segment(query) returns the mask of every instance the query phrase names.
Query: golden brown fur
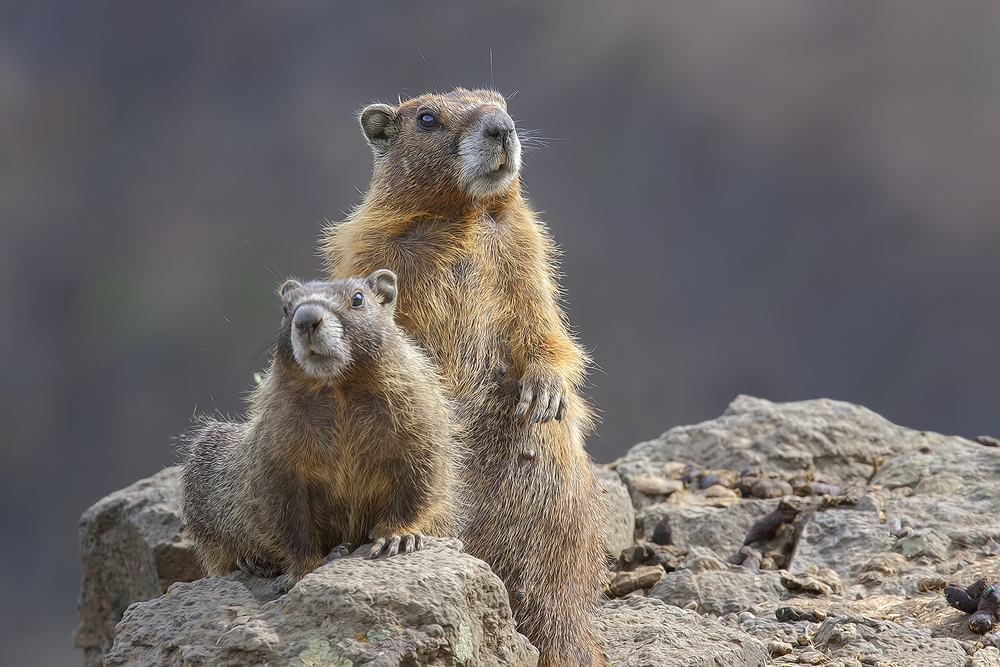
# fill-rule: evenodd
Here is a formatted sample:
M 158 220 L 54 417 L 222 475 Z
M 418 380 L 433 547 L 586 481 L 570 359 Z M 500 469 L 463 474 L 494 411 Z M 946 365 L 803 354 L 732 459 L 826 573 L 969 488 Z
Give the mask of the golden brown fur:
M 365 279 L 352 278 L 332 283 L 286 283 L 282 290 L 285 315 L 270 370 L 253 393 L 245 422 L 204 419 L 186 435 L 183 483 L 185 520 L 207 574 L 223 575 L 239 568 L 265 577 L 285 573 L 294 581 L 316 568 L 342 542 L 359 546 L 373 536 L 391 543 L 400 538 L 402 550 L 419 545 L 419 534 L 457 536 L 459 509 L 453 495 L 457 477 L 453 414 L 433 365 L 393 321 L 396 277 L 384 270 Z M 351 306 L 359 294 L 362 306 Z M 307 312 L 313 320 L 301 321 Z
M 556 249 L 548 231 L 523 200 L 519 180 L 520 148 L 502 96 L 490 91 L 459 89 L 447 95 L 425 95 L 392 107 L 374 104 L 362 113 L 361 124 L 376 157 L 372 185 L 360 207 L 344 222 L 327 228 L 322 246 L 331 277 L 338 278 L 386 266 L 397 273 L 402 290 L 396 321 L 430 353 L 438 364 L 467 433 L 471 452 L 465 467 L 469 515 L 464 537 L 467 552 L 486 560 L 507 585 L 518 627 L 541 651 L 540 667 L 604 665 L 604 660 L 591 629 L 591 613 L 607 573 L 598 536 L 607 511 L 582 443 L 594 424 L 591 410 L 577 393 L 589 361 L 571 334 L 560 306 L 555 264 Z

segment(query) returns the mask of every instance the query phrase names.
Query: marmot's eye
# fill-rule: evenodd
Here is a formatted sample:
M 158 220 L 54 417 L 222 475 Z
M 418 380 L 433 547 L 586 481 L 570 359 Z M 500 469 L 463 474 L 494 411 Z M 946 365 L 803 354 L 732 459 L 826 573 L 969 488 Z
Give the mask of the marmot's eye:
M 429 113 L 423 113 L 418 118 L 418 124 L 422 129 L 429 130 L 434 129 L 440 126 L 439 122 L 433 114 Z
M 361 307 L 364 303 L 364 296 L 360 293 L 356 293 L 352 298 L 351 303 L 351 307 L 356 308 Z

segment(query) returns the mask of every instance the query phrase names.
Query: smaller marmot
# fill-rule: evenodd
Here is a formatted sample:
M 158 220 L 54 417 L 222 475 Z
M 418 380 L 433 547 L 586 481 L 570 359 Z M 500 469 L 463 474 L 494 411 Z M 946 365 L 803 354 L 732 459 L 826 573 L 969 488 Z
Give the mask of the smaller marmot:
M 238 422 L 204 418 L 184 436 L 183 512 L 207 575 L 223 575 L 239 569 L 256 576 L 288 575 L 295 581 L 352 545 L 375 539 L 370 557 L 420 549 L 422 535 L 457 536 L 459 528 L 456 487 L 459 456 L 451 407 L 434 366 L 392 320 L 397 298 L 396 275 L 379 269 L 367 277 L 301 284 L 291 279 L 280 288 L 284 315 L 271 367 L 250 398 L 246 421 Z

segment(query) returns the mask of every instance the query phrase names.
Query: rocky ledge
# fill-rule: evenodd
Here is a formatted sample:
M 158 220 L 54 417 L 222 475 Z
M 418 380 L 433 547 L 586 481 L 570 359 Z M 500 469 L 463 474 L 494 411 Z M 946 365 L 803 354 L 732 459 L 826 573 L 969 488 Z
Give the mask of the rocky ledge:
M 823 399 L 781 405 L 740 395 L 719 419 L 671 430 L 598 471 L 616 516 L 604 535 L 610 566 L 608 589 L 594 622 L 612 664 L 626 666 L 795 664 L 1000 667 L 1000 625 L 991 623 L 1000 580 L 1000 444 L 988 436 L 972 441 L 898 427 L 863 407 Z M 74 638 L 88 665 L 358 665 L 534 665 L 538 654 L 517 631 L 502 584 L 480 561 L 462 553 L 457 540 L 430 539 L 422 552 L 371 562 L 353 554 L 321 567 L 282 596 L 266 581 L 200 576 L 179 514 L 177 469 L 169 469 L 103 499 L 83 515 L 80 528 L 84 576 L 79 607 L 82 622 Z

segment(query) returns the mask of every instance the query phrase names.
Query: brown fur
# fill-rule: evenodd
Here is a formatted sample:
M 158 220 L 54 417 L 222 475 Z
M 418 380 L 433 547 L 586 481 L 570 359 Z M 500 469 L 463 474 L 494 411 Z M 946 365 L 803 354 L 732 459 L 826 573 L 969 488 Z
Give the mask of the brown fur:
M 331 277 L 352 275 L 385 266 L 397 273 L 403 290 L 396 321 L 433 355 L 441 370 L 468 435 L 471 454 L 465 467 L 469 512 L 464 538 L 467 551 L 489 563 L 506 584 L 519 628 L 541 651 L 540 667 L 605 665 L 591 628 L 591 613 L 607 574 L 599 534 L 608 512 L 582 444 L 593 425 L 592 411 L 578 393 L 589 360 L 574 339 L 560 305 L 555 266 L 556 248 L 547 230 L 522 198 L 519 178 L 520 152 L 507 111 L 505 101 L 497 92 L 457 90 L 447 95 L 424 95 L 396 106 L 374 105 L 362 112 L 361 123 L 376 156 L 372 185 L 360 207 L 344 222 L 327 228 L 322 246 Z M 486 175 L 469 183 L 470 160 L 487 166 Z M 428 113 L 437 127 L 420 128 Z
M 458 473 L 452 409 L 440 387 L 440 379 L 432 364 L 393 321 L 395 276 L 382 270 L 378 280 L 353 278 L 331 283 L 288 283 L 282 288 L 285 314 L 270 370 L 251 396 L 245 422 L 204 419 L 186 435 L 183 482 L 185 519 L 207 574 L 221 575 L 236 570 L 239 559 L 272 567 L 296 580 L 320 565 L 331 550 L 344 542 L 359 546 L 372 536 L 390 541 L 399 536 L 405 551 L 408 535 L 420 534 L 457 536 L 459 514 L 452 494 Z M 294 339 L 299 319 L 307 305 L 323 315 L 328 338 L 345 355 L 332 374 L 318 376 L 297 359 Z M 354 294 L 362 294 L 362 307 L 350 306 Z

